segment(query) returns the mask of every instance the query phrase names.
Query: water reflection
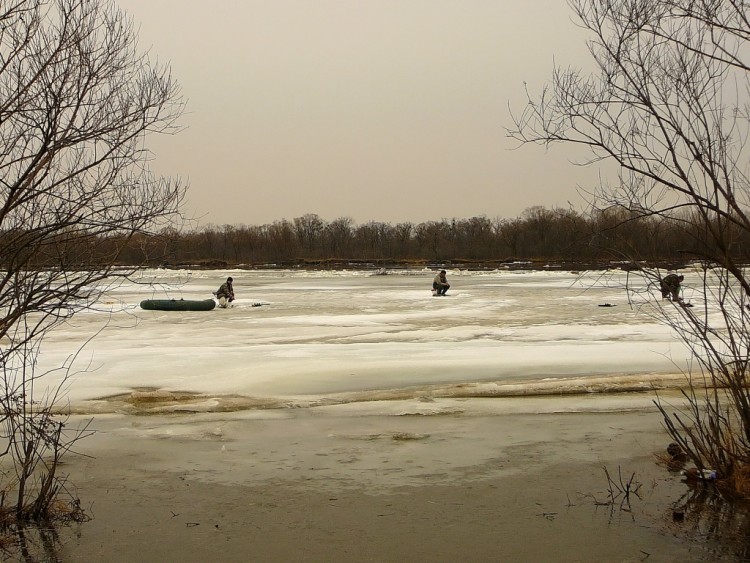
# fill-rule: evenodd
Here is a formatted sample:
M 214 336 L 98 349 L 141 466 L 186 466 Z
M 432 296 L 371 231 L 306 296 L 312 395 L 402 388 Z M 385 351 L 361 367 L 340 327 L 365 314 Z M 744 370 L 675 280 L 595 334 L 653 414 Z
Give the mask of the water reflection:
M 2 543 L 2 554 L 3 560 L 13 560 L 28 563 L 43 561 L 56 562 L 61 560 L 58 555 L 61 548 L 60 538 L 56 527 L 51 524 L 30 524 L 21 526 L 14 526 L 10 529 L 5 530 L 5 536 Z
M 742 560 L 750 559 L 750 502 L 726 498 L 714 484 L 700 483 L 688 484 L 688 490 L 673 504 L 668 515 L 671 530 L 677 535 L 701 543 L 705 543 L 706 549 L 717 556 L 729 556 Z
M 63 561 L 60 555 L 64 544 L 64 538 L 70 539 L 71 535 L 80 537 L 82 523 L 91 519 L 81 512 L 74 515 L 70 515 L 62 521 L 52 521 L 7 525 L 0 535 L 0 561 L 16 561 L 24 563 L 54 563 Z
M 623 495 L 615 491 L 607 498 L 595 502 L 595 506 L 608 507 L 611 524 L 635 522 L 638 514 L 639 524 L 662 529 L 663 523 L 658 521 L 661 515 L 665 518 L 666 526 L 672 534 L 686 543 L 700 548 L 700 560 L 750 560 L 750 502 L 732 499 L 722 495 L 715 485 L 708 483 L 686 484 L 686 490 L 678 499 L 657 512 L 641 512 L 638 508 L 643 499 L 639 485 Z M 70 558 L 71 538 L 85 533 L 84 520 L 70 521 L 62 522 L 29 523 L 23 526 L 12 526 L 5 529 L 0 545 L 0 560 L 25 563 L 62 562 L 64 553 Z M 646 522 L 639 517 L 644 515 Z

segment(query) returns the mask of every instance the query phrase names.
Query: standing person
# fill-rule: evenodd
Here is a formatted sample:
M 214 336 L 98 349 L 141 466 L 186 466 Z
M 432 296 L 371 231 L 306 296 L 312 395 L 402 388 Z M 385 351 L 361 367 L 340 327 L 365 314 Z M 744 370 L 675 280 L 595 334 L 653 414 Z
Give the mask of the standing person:
M 215 293 L 216 296 L 219 301 L 219 306 L 222 308 L 227 308 L 234 300 L 233 281 L 233 277 L 228 277 L 225 283 L 223 283 L 220 287 Z
M 663 278 L 660 283 L 660 287 L 662 296 L 662 299 L 667 299 L 671 297 L 671 301 L 676 302 L 681 302 L 680 293 L 681 284 L 684 279 L 684 275 L 677 275 L 676 273 L 672 273 Z
M 433 291 L 435 296 L 445 295 L 447 291 L 450 287 L 450 285 L 447 281 L 446 274 L 446 270 L 442 270 L 434 277 L 433 284 Z

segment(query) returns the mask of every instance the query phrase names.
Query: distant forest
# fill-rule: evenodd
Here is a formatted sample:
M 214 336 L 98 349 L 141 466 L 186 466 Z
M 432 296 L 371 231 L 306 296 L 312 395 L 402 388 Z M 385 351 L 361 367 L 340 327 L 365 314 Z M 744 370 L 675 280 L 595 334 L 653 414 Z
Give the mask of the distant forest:
M 82 225 L 71 225 L 68 229 L 39 243 L 42 247 L 27 264 L 42 268 L 86 268 L 99 264 L 177 268 L 383 268 L 439 266 L 470 269 L 559 267 L 580 268 L 634 267 L 636 261 L 657 267 L 677 268 L 706 256 L 723 255 L 726 249 L 740 263 L 749 264 L 750 235 L 735 228 L 727 222 L 706 223 L 687 216 L 655 217 L 616 208 L 584 214 L 573 210 L 532 207 L 515 219 L 492 219 L 482 216 L 413 223 L 406 222 L 394 224 L 372 221 L 360 224 L 345 216 L 328 222 L 314 213 L 258 226 L 238 225 L 208 226 L 181 230 L 169 227 L 153 234 L 129 234 L 125 242 L 117 233 L 95 236 Z M 16 229 L 0 233 L 3 248 L 16 248 L 18 252 L 0 252 L 0 262 L 19 260 L 34 250 L 26 241 L 33 233 Z M 709 240 L 720 240 L 721 250 L 708 245 Z M 698 225 L 715 231 L 711 238 Z
M 612 262 L 640 260 L 653 264 L 678 265 L 693 261 L 706 254 L 705 234 L 693 226 L 700 223 L 685 216 L 669 219 L 649 217 L 615 208 L 586 214 L 567 209 L 532 207 L 516 219 L 492 219 L 482 216 L 460 219 L 445 219 L 414 224 L 406 222 L 394 224 L 372 221 L 357 225 L 351 218 L 342 217 L 329 222 L 312 213 L 259 226 L 212 225 L 182 232 L 169 228 L 155 235 L 136 235 L 116 261 L 120 264 L 171 267 L 370 267 L 433 265 L 476 267 L 495 267 L 499 264 L 537 263 L 544 262 L 606 265 Z M 745 255 L 750 246 L 746 233 L 732 233 L 726 225 L 716 225 L 726 231 L 724 239 L 741 261 L 747 263 Z M 108 240 L 98 240 L 95 251 L 88 240 L 89 256 L 107 254 Z

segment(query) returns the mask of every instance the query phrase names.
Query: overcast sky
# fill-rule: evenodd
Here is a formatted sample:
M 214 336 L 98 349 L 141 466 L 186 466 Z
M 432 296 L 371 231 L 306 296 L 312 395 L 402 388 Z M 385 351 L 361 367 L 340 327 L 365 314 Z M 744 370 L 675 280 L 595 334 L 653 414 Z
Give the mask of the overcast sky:
M 201 218 L 201 224 L 262 224 L 315 212 L 327 221 L 346 216 L 357 221 L 416 222 L 481 215 L 512 218 L 534 204 L 550 207 L 582 203 L 576 187 L 594 185 L 598 171 L 569 164 L 576 154 L 564 146 L 549 151 L 531 145 L 516 151 L 504 128 L 512 126 L 509 108 L 522 109 L 525 82 L 536 92 L 551 76 L 553 64 L 588 66 L 584 34 L 576 26 L 565 0 L 226 0 L 118 0 L 140 29 L 140 45 L 161 61 L 169 62 L 189 104 L 182 122 L 186 129 L 176 136 L 151 140 L 157 157 L 152 167 L 161 174 L 184 177 L 191 184 L 185 212 Z

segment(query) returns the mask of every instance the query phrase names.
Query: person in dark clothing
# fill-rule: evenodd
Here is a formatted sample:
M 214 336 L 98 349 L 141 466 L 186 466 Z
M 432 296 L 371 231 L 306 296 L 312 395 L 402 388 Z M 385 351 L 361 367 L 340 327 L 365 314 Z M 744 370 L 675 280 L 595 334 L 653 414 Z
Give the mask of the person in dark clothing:
M 450 285 L 447 281 L 446 274 L 446 270 L 442 270 L 434 277 L 433 284 L 433 289 L 434 295 L 438 296 L 445 295 L 447 291 L 450 287 Z
M 219 302 L 219 306 L 223 308 L 227 308 L 234 300 L 233 281 L 233 277 L 228 277 L 225 283 L 222 284 L 215 294 Z
M 669 299 L 675 302 L 681 302 L 680 294 L 681 284 L 684 279 L 684 275 L 678 275 L 673 273 L 668 275 L 661 280 L 660 286 L 662 297 L 662 299 Z

